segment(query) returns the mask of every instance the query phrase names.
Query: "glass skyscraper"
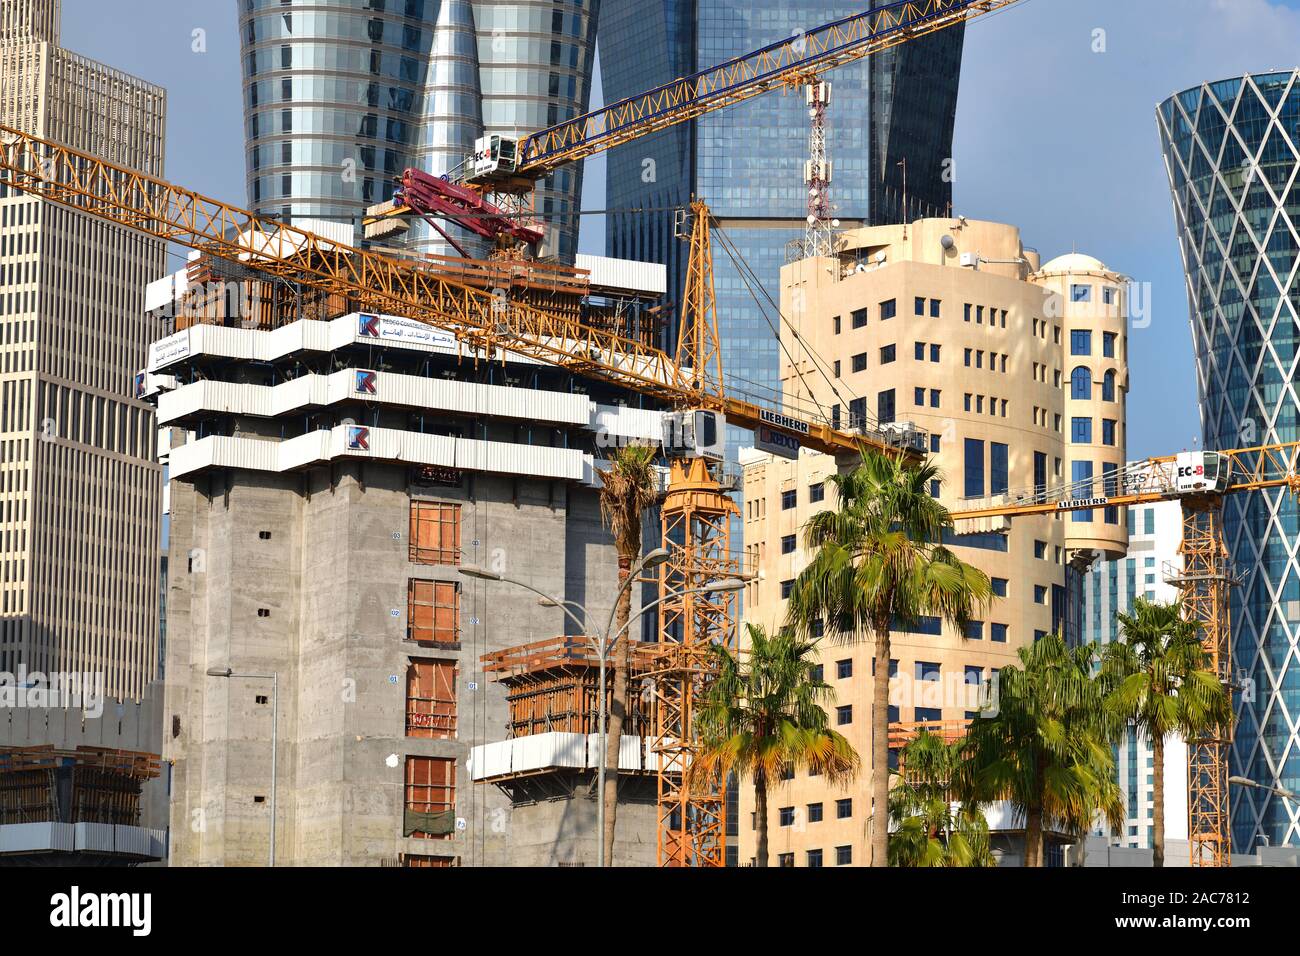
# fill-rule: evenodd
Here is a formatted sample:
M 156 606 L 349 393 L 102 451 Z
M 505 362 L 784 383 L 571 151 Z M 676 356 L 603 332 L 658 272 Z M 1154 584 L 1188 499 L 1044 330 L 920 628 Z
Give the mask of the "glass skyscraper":
M 747 283 L 719 241 L 715 240 L 715 276 L 727 388 L 768 401 L 778 395 L 779 343 L 763 312 L 776 324 L 779 295 L 777 280 L 789 242 L 803 235 L 808 206 L 803 166 L 809 150 L 809 116 L 802 93 L 772 93 L 612 150 L 607 171 L 608 254 L 667 264 L 670 294 L 678 300 L 684 279 L 685 244 L 674 236 L 674 209 L 685 206 L 694 194 L 708 203 L 741 260 L 753 271 Z M 833 71 L 828 140 L 835 171 L 831 197 L 844 224 L 897 222 L 906 217 L 948 214 L 951 206 L 951 184 L 945 172 L 951 146 L 964 28 L 958 26 Z M 626 0 L 604 0 L 600 38 L 605 101 L 620 99 L 832 21 L 861 12 L 864 3 L 829 3 L 822 0 L 669 0 L 655 5 Z
M 1187 279 L 1205 447 L 1226 449 L 1300 440 L 1300 404 L 1294 386 L 1299 335 L 1294 275 L 1300 255 L 1300 183 L 1296 183 L 1300 142 L 1300 73 L 1289 71 L 1225 79 L 1185 90 L 1160 104 L 1157 115 Z M 1295 498 L 1285 488 L 1227 496 L 1222 525 L 1239 585 L 1232 591 L 1232 656 L 1238 685 L 1237 721 L 1230 771 L 1271 787 L 1300 788 L 1300 561 L 1295 554 L 1300 532 Z M 1262 790 L 1232 788 L 1233 852 L 1249 853 L 1262 843 L 1295 845 L 1300 838 L 1300 808 Z
M 363 0 L 242 0 L 240 13 L 249 201 L 255 211 L 292 220 L 306 217 L 359 222 L 366 207 L 390 198 L 402 169 L 415 164 L 438 176 L 459 164 L 480 131 L 519 136 L 559 123 L 588 110 L 599 0 Z M 581 167 L 568 167 L 539 184 L 537 210 L 554 236 L 545 251 L 570 262 L 576 253 Z M 447 251 L 421 225 L 411 235 L 425 251 Z

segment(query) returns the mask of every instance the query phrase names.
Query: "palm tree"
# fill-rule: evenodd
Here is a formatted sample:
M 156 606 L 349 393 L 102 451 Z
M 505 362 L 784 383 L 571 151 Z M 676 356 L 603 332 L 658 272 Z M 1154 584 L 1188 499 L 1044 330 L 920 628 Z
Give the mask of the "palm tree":
M 717 674 L 704 695 L 696 724 L 702 750 L 690 768 L 691 773 L 724 775 L 730 772 L 751 776 L 755 792 L 757 841 L 755 860 L 757 866 L 767 867 L 768 844 L 767 785 L 788 768 L 819 772 L 833 786 L 847 782 L 856 774 L 860 760 L 847 739 L 831 728 L 823 704 L 833 701 L 833 689 L 815 673 L 814 642 L 802 640 L 788 628 L 771 637 L 761 626 L 747 625 L 750 645 L 744 662 L 720 645 L 713 646 Z
M 991 867 L 996 865 L 991 851 L 987 821 L 977 805 L 965 804 L 953 809 L 952 778 L 961 760 L 962 741 L 948 743 L 938 736 L 923 731 L 905 745 L 900 754 L 899 782 L 892 788 L 889 798 L 890 818 L 895 830 L 889 835 L 889 865 L 896 867 Z
M 1190 740 L 1225 726 L 1232 720 L 1231 699 L 1217 675 L 1207 667 L 1208 656 L 1198 634 L 1198 626 L 1184 617 L 1182 603 L 1160 604 L 1136 597 L 1130 614 L 1117 613 L 1121 638 L 1107 645 L 1102 657 L 1102 673 L 1110 688 L 1106 703 L 1112 714 L 1150 741 L 1154 763 L 1153 826 L 1154 867 L 1164 867 L 1165 812 L 1164 753 L 1166 736 L 1178 732 Z
M 1114 826 L 1121 825 L 1124 815 L 1123 798 L 1115 778 L 1115 764 L 1110 744 L 1117 722 L 1106 717 L 1103 681 L 1092 672 L 1095 655 L 1092 647 L 1070 648 L 1059 635 L 1050 635 L 1018 651 L 1021 665 L 1002 668 L 996 691 L 996 716 L 976 718 L 971 724 L 954 780 L 960 798 L 973 802 L 1009 801 L 1025 823 L 1025 866 L 1043 866 L 1043 830 L 1047 826 L 1071 833 L 1086 833 L 1098 811 Z
M 871 722 L 873 823 L 871 833 L 871 866 L 886 867 L 888 850 L 888 694 L 893 626 L 914 627 L 922 616 L 935 615 L 947 620 L 964 635 L 969 618 L 991 597 L 991 585 L 985 573 L 961 560 L 941 542 L 954 523 L 947 509 L 928 493 L 939 472 L 932 464 L 912 465 L 876 452 L 864 452 L 862 463 L 847 473 L 829 476 L 838 496 L 838 508 L 815 514 L 805 529 L 806 544 L 817 553 L 795 582 L 789 602 L 789 622 L 807 637 L 816 622 L 824 622 L 829 634 L 858 640 L 869 630 L 875 638 Z
M 618 637 L 609 651 L 614 664 L 614 678 L 608 715 L 605 792 L 600 796 L 604 803 L 604 866 L 612 867 L 617 816 L 618 762 L 620 742 L 628 710 L 628 690 L 631 653 L 628 625 L 631 607 L 632 587 L 623 588 L 632 567 L 641 556 L 644 513 L 656 502 L 658 482 L 655 467 L 655 450 L 652 446 L 630 445 L 615 449 L 609 456 L 609 467 L 601 472 L 602 484 L 599 497 L 602 517 L 614 538 L 618 563 L 619 600 L 615 610 L 613 635 Z

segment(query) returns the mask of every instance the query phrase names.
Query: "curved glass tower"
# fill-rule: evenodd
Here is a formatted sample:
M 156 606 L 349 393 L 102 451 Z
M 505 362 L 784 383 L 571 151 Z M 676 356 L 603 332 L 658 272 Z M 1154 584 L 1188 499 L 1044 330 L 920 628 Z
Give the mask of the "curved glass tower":
M 396 178 L 411 164 L 442 175 L 478 130 L 520 136 L 566 120 L 587 110 L 600 0 L 296 0 L 240 0 L 248 194 L 253 210 L 291 220 L 308 217 L 359 222 L 366 207 L 392 197 Z M 581 170 L 568 166 L 540 184 L 536 208 L 552 236 L 545 251 L 569 262 L 576 253 Z M 422 225 L 410 234 L 416 246 L 435 252 L 427 230 Z
M 1207 83 L 1175 95 L 1158 106 L 1158 119 L 1187 279 L 1205 447 L 1219 450 L 1300 440 L 1300 399 L 1295 388 L 1300 306 L 1294 287 L 1300 250 L 1300 71 L 1251 75 Z M 1285 489 L 1230 495 L 1224 505 L 1224 536 L 1240 583 L 1231 597 L 1233 666 L 1242 689 L 1236 702 L 1238 716 L 1230 772 L 1272 787 L 1300 788 L 1300 559 L 1296 554 L 1300 531 L 1295 498 Z M 1257 845 L 1295 845 L 1300 839 L 1300 808 L 1261 790 L 1232 788 L 1232 835 L 1234 852 L 1251 853 Z

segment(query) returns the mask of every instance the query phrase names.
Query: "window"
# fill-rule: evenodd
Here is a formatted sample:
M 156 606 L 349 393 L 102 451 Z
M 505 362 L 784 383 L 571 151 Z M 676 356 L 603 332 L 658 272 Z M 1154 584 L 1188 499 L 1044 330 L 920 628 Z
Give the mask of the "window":
M 860 429 L 865 427 L 867 415 L 865 398 L 855 398 L 850 401 L 849 406 L 849 424 L 851 429 Z
M 991 586 L 993 595 L 999 597 L 1008 597 L 1009 580 L 1004 578 L 995 577 L 991 579 Z
M 923 297 L 915 297 L 915 315 L 920 316 L 925 316 L 925 309 L 926 299 Z
M 880 364 L 883 365 L 893 363 L 896 359 L 896 346 L 892 344 L 880 348 Z
M 852 817 L 852 798 L 842 798 L 836 800 L 836 815 L 837 819 L 843 819 Z
M 1116 444 L 1116 420 L 1102 419 L 1102 445 L 1113 446 Z
M 443 582 L 411 579 L 408 583 L 408 617 L 407 639 L 419 643 L 458 644 L 460 639 L 459 628 L 459 608 L 460 586 L 458 582 Z
M 815 684 L 819 684 L 823 683 L 824 673 L 824 667 L 820 663 L 812 667 L 810 674 L 811 682 Z
M 930 407 L 935 408 L 940 408 L 941 404 L 941 390 L 937 389 L 930 389 Z
M 1074 417 L 1072 420 L 1072 441 L 1076 443 L 1089 444 L 1092 442 L 1092 430 L 1093 420 L 1089 417 Z
M 867 353 L 859 353 L 852 356 L 851 361 L 851 371 L 858 372 L 864 371 L 867 367 Z
M 789 827 L 793 825 L 795 821 L 795 808 L 791 806 L 789 807 L 781 807 L 778 812 L 779 826 L 784 827 Z
M 461 505 L 422 501 L 412 501 L 410 512 L 409 545 L 409 560 L 414 563 L 423 564 L 459 565 L 461 545 Z
M 1007 642 L 1008 625 L 1000 623 L 991 623 L 990 628 L 990 638 L 992 642 L 1003 643 Z
M 930 344 L 930 361 L 933 363 L 939 363 L 941 354 L 941 346 L 937 344 Z
M 1007 493 L 1009 489 L 1009 448 L 1007 444 L 992 442 L 990 446 L 990 494 L 998 495 Z
M 843 659 L 836 662 L 836 667 L 837 679 L 846 679 L 851 677 L 853 672 L 853 663 L 852 659 Z
M 1104 401 L 1111 402 L 1115 401 L 1115 373 L 1112 369 L 1104 373 L 1102 389 L 1102 397 Z
M 1045 605 L 1047 600 L 1047 587 L 1040 585 L 1034 585 L 1034 604 Z
M 841 377 L 841 361 L 837 359 L 833 363 L 833 373 L 834 377 L 839 378 Z
M 824 483 L 818 483 L 810 486 L 809 491 L 809 501 L 815 503 L 823 501 L 825 497 L 825 487 Z
M 1115 333 L 1105 332 L 1103 335 L 1103 357 L 1110 358 L 1114 358 L 1117 335 Z
M 423 757 L 407 756 L 405 768 L 405 798 L 404 833 L 417 838 L 432 839 L 450 839 L 455 829 L 455 800 L 456 758 Z
M 412 659 L 408 665 L 406 703 L 406 736 L 421 738 L 454 738 L 456 730 L 456 662 Z
M 788 599 L 792 593 L 795 582 L 794 579 L 788 579 L 783 581 L 782 580 L 780 587 L 781 599 L 784 600 Z
M 922 342 L 916 342 L 914 345 L 914 359 L 917 361 L 924 361 L 926 353 L 926 344 Z
M 969 348 L 964 348 L 964 364 L 966 367 L 970 367 L 972 363 L 972 359 L 973 349 Z
M 930 317 L 938 318 L 941 317 L 941 300 L 932 299 L 929 301 Z
M 1094 469 L 1092 461 L 1072 461 L 1073 498 L 1089 498 L 1093 496 L 1094 489 L 1093 482 Z M 1075 523 L 1092 523 L 1092 511 L 1084 510 L 1071 511 L 1071 521 Z
M 930 450 L 932 454 L 939 454 L 941 447 L 941 436 L 937 434 L 931 434 L 930 439 Z
M 880 303 L 880 317 L 882 321 L 888 320 L 894 318 L 897 313 L 897 309 L 896 300 L 891 299 L 884 302 Z
M 851 328 L 856 329 L 861 328 L 866 326 L 868 321 L 868 309 L 855 310 L 851 314 Z
M 1035 540 L 1034 545 L 1034 555 L 1036 559 L 1045 559 L 1046 555 L 1047 546 L 1046 542 L 1039 540 Z
M 851 704 L 849 705 L 841 705 L 836 707 L 836 724 L 842 726 L 852 723 L 853 715 L 853 709 Z
M 813 823 L 821 822 L 823 819 L 823 803 L 811 803 L 807 807 L 807 814 L 808 822 Z
M 797 505 L 797 490 L 793 489 L 781 492 L 781 506 L 782 510 L 789 510 L 794 509 Z
M 1076 356 L 1090 356 L 1092 351 L 1091 348 L 1091 330 L 1072 330 L 1070 334 L 1071 338 L 1071 355 Z
M 964 303 L 964 322 L 971 322 L 971 317 L 972 305 L 969 303 Z
M 833 316 L 833 333 L 837 335 L 841 333 L 842 329 L 842 325 L 841 316 Z
M 839 866 L 851 865 L 852 861 L 852 845 L 836 846 L 836 865 Z
M 914 404 L 919 407 L 924 407 L 926 403 L 926 389 L 923 387 L 914 387 Z
M 888 424 L 894 422 L 896 418 L 896 410 L 895 389 L 890 389 L 878 393 L 877 414 L 877 419 L 880 424 Z
M 966 438 L 965 443 L 964 494 L 967 498 L 983 497 L 985 493 L 984 468 L 984 455 L 985 443 L 981 440 Z
M 806 866 L 809 868 L 823 868 L 823 852 L 820 848 L 806 851 Z
M 796 549 L 796 534 L 785 535 L 781 539 L 781 554 L 792 554 Z
M 1087 367 L 1081 366 L 1074 369 L 1071 375 L 1071 398 L 1075 400 L 1091 400 L 1092 383 L 1091 372 Z
M 1092 286 L 1084 284 L 1073 284 L 1071 287 L 1071 302 L 1078 303 L 1085 303 L 1092 301 Z
M 794 868 L 794 853 L 782 853 L 777 856 L 778 863 L 778 867 L 783 868 Z
M 978 620 L 972 620 L 967 622 L 964 633 L 966 640 L 983 640 L 983 622 Z

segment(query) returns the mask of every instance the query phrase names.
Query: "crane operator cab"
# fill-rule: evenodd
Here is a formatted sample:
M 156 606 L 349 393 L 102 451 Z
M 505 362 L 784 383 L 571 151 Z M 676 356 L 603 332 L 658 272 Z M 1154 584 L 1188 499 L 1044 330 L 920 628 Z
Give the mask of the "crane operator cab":
M 1208 493 L 1221 494 L 1226 490 L 1228 477 L 1225 457 L 1218 452 L 1208 451 L 1181 452 L 1176 456 L 1175 479 L 1175 492 L 1180 495 L 1204 494 Z
M 477 182 L 512 177 L 518 168 L 518 157 L 519 141 L 515 138 L 494 134 L 477 138 L 475 145 L 472 166 L 473 180 Z

